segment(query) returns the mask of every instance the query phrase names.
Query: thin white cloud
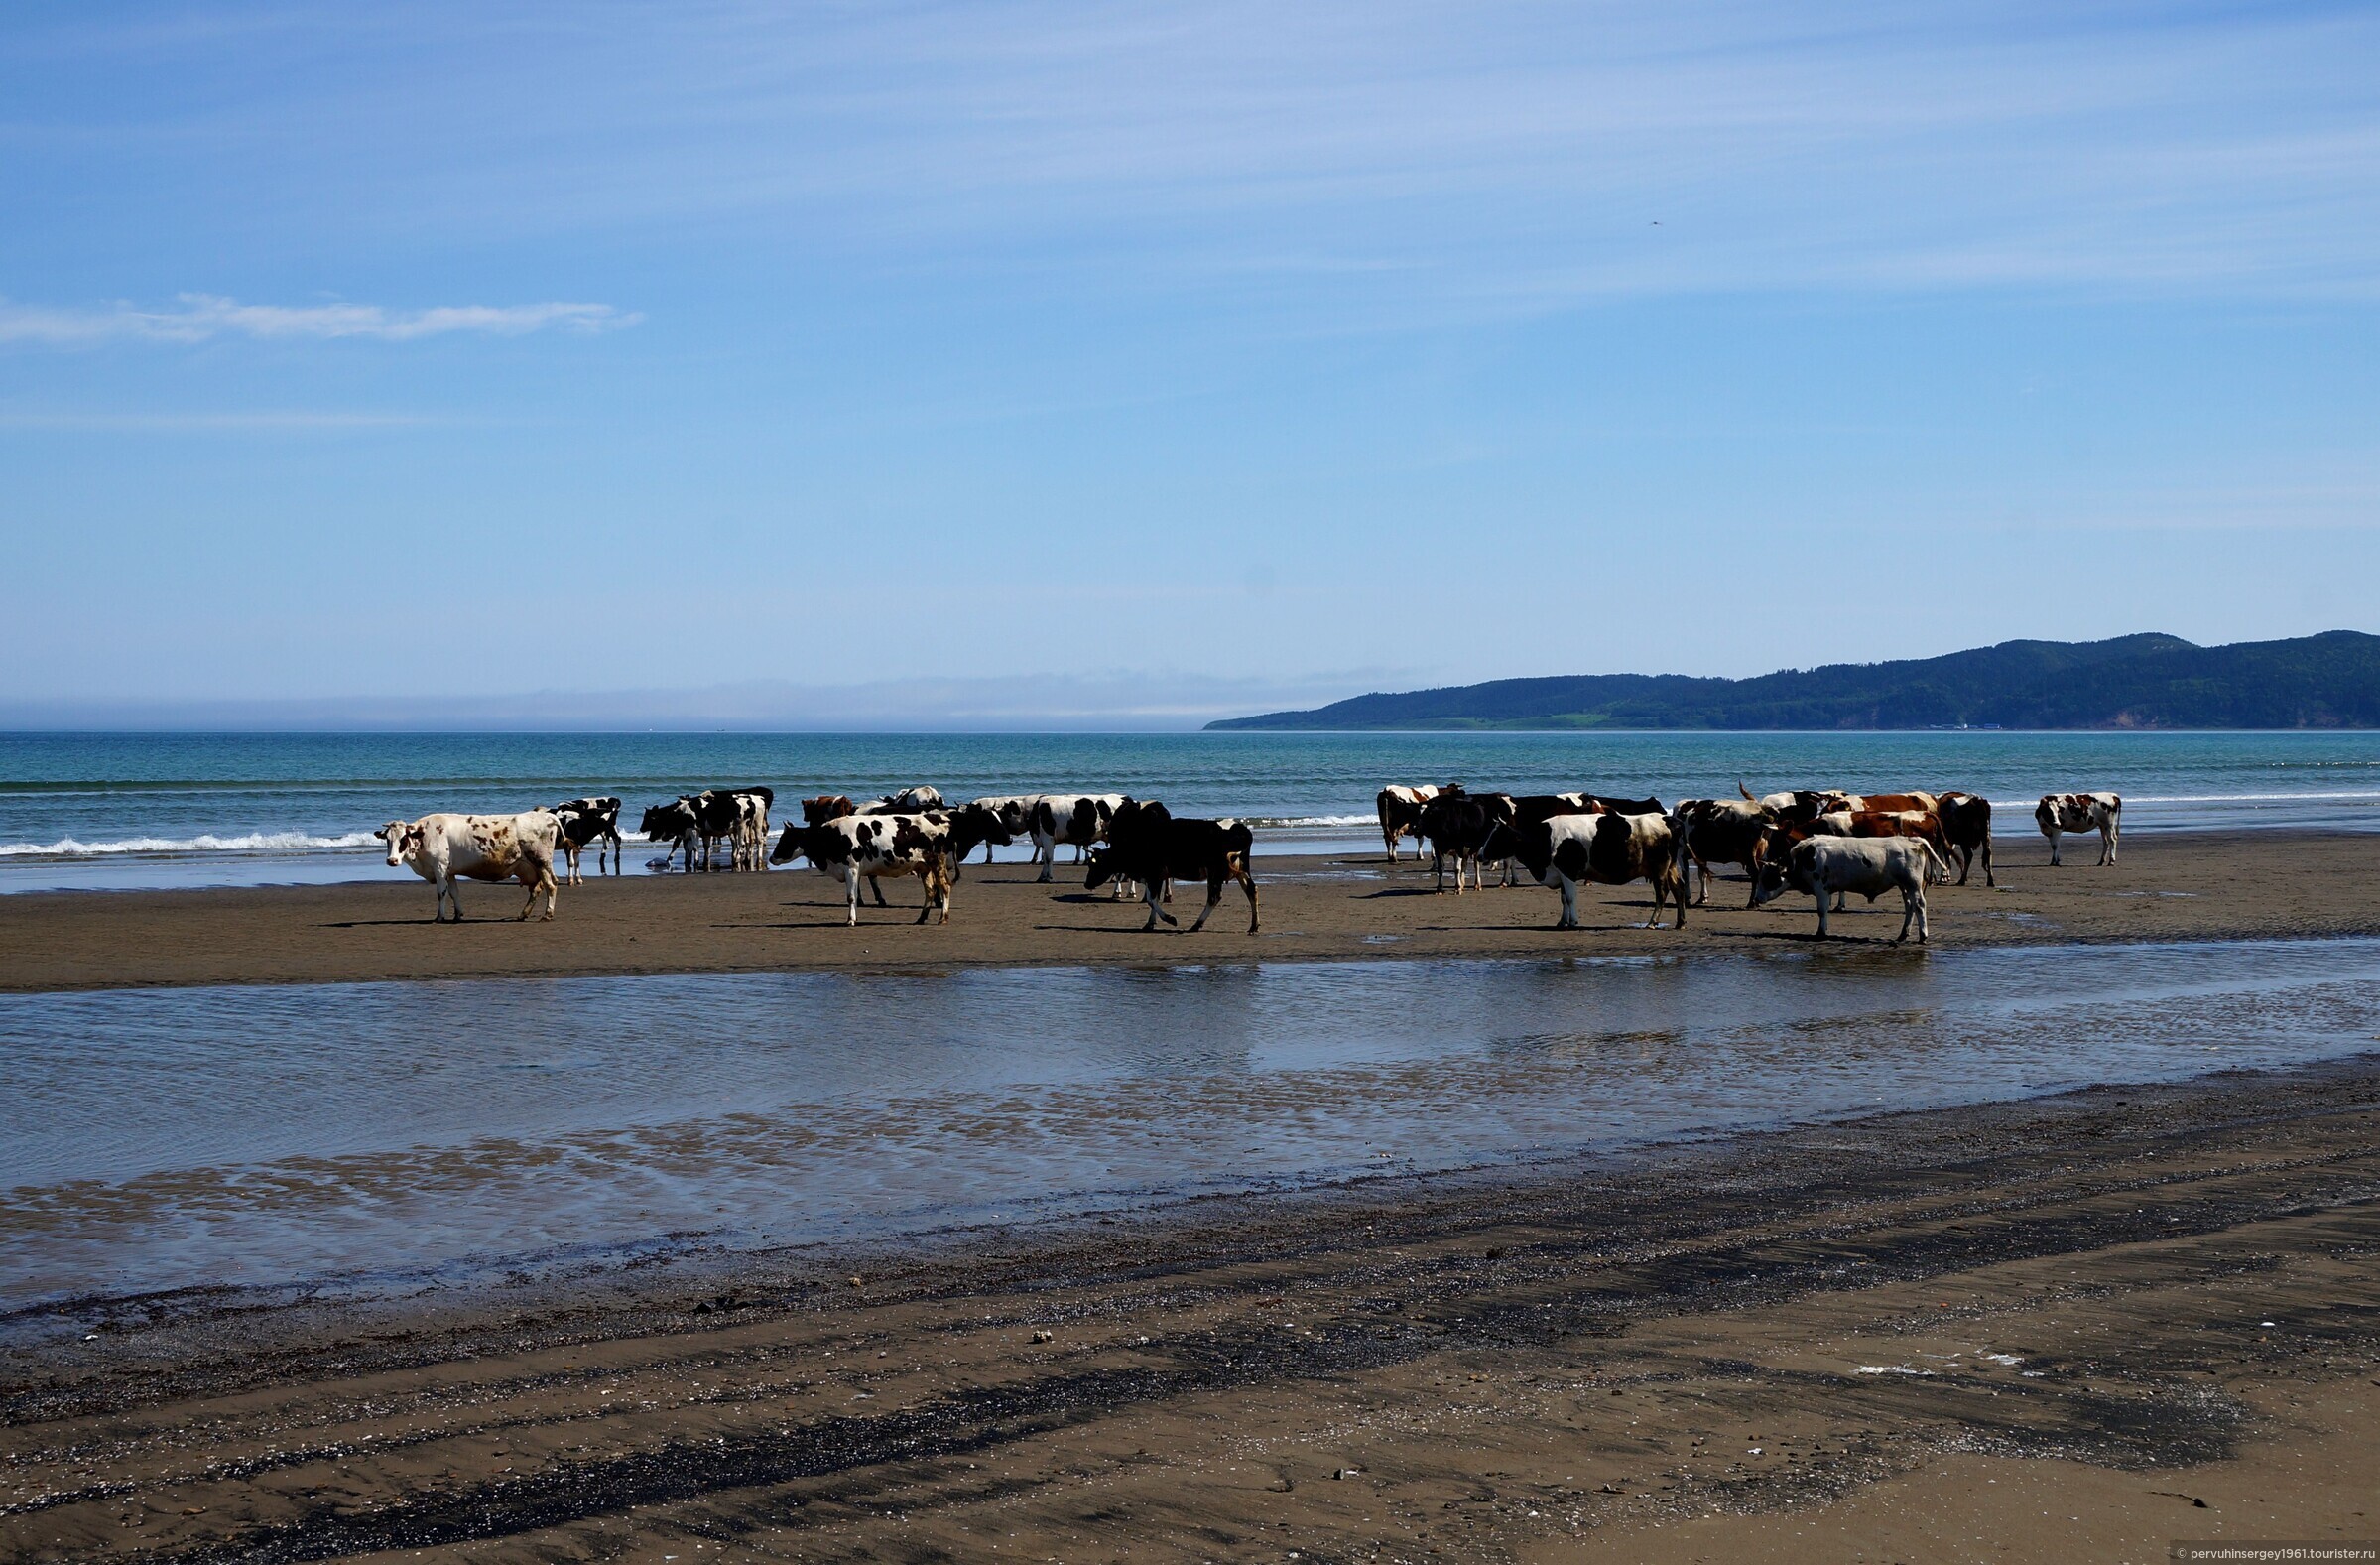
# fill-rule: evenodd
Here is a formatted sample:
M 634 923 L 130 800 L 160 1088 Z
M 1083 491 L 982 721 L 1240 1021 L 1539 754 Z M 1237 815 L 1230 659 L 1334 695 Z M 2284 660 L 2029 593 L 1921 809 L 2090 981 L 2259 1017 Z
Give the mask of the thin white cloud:
M 33 306 L 0 301 L 0 341 L 69 346 L 119 341 L 193 343 L 227 335 L 269 340 L 360 338 L 396 342 L 460 332 L 512 336 L 550 329 L 589 333 L 635 325 L 642 317 L 604 304 L 550 302 L 518 306 L 442 306 L 411 312 L 343 302 L 304 306 L 252 305 L 219 295 L 182 294 L 173 308 L 146 310 L 124 301 L 102 310 Z

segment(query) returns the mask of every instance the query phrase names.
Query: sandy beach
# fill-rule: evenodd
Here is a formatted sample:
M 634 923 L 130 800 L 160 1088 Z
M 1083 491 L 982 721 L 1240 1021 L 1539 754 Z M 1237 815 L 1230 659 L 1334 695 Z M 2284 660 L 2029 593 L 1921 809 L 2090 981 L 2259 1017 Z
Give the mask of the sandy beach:
M 917 882 L 888 882 L 889 909 L 864 908 L 859 929 L 845 928 L 841 886 L 813 871 L 603 878 L 564 890 L 553 923 L 513 924 L 524 894 L 512 884 L 465 886 L 466 924 L 433 925 L 433 889 L 400 870 L 365 884 L 182 891 L 43 892 L 0 897 L 0 990 L 657 973 L 1456 957 L 1522 957 L 1736 949 L 1812 936 L 1810 899 L 1791 895 L 1747 913 L 1743 880 L 1721 877 L 1683 931 L 1638 928 L 1650 914 L 1648 887 L 1597 888 L 1582 897 L 1583 930 L 1556 932 L 1556 895 L 1532 884 L 1457 895 L 1434 893 L 1428 867 L 1367 856 L 1260 858 L 1262 933 L 1249 937 L 1245 899 L 1234 885 L 1200 934 L 1141 933 L 1145 909 L 1082 890 L 1080 869 L 1061 864 L 1057 884 L 1039 885 L 1023 865 L 970 865 L 955 891 L 952 923 L 915 927 Z M 2143 834 L 2126 843 L 2116 871 L 2094 868 L 2095 841 L 2068 843 L 2066 865 L 2052 869 L 2039 837 L 2005 838 L 1995 891 L 1974 879 L 1930 893 L 1935 941 L 1947 945 L 2311 937 L 2380 931 L 2380 834 Z M 1858 903 L 1833 928 L 1850 942 L 1890 940 L 1902 919 L 1894 897 Z M 1184 887 L 1172 909 L 1187 927 L 1204 891 Z
M 1244 1201 L 871 1253 L 803 1251 L 711 1263 L 696 1254 L 615 1275 L 357 1309 L 204 1293 L 91 1307 L 82 1335 L 9 1358 L 0 1436 L 0 1555 L 14 1560 L 636 1559 L 2160 1560 L 2173 1538 L 2371 1538 L 2380 1480 L 2380 1059 L 1891 1117 L 1513 1175 L 1380 1181 L 1299 1201 Z

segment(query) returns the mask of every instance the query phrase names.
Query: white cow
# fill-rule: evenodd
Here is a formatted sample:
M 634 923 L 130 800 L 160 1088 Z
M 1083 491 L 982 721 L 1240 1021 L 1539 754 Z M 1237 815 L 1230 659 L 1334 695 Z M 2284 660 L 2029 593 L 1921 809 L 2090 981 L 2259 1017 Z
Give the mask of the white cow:
M 2037 805 L 2036 818 L 2041 831 L 2049 840 L 2052 850 L 2051 865 L 2061 864 L 2060 840 L 2062 833 L 2097 831 L 2103 840 L 2098 865 L 2108 866 L 2116 863 L 2122 802 L 2119 796 L 2111 792 L 2045 794 Z
M 1665 899 L 1676 908 L 1676 927 L 1684 927 L 1686 898 L 1673 830 L 1666 816 L 1655 814 L 1631 815 L 1604 813 L 1560 815 L 1517 828 L 1499 825 L 1490 832 L 1480 856 L 1514 858 L 1539 884 L 1557 889 L 1562 899 L 1557 929 L 1578 929 L 1576 895 L 1580 884 L 1625 885 L 1641 878 L 1654 887 L 1653 915 L 1646 927 L 1657 927 Z
M 496 882 L 513 878 L 532 889 L 519 919 L 527 920 L 542 894 L 546 903 L 543 920 L 552 920 L 559 891 L 553 863 L 561 823 L 553 812 L 537 810 L 515 815 L 492 816 L 435 813 L 413 822 L 391 821 L 372 834 L 387 843 L 389 867 L 408 866 L 438 889 L 436 921 L 444 922 L 447 905 L 452 904 L 454 922 L 461 922 L 456 876 Z
M 1765 866 L 1754 905 L 1766 903 L 1790 889 L 1815 896 L 1818 920 L 1817 938 L 1827 939 L 1829 902 L 1839 903 L 1844 893 L 1860 893 L 1871 903 L 1886 890 L 1900 889 L 1904 903 L 1904 923 L 1894 943 L 1906 940 L 1913 919 L 1922 945 L 1930 938 L 1924 890 L 1930 874 L 1941 865 L 1938 855 L 1922 839 L 1906 837 L 1856 838 L 1814 836 L 1796 845 L 1782 866 L 1773 862 Z

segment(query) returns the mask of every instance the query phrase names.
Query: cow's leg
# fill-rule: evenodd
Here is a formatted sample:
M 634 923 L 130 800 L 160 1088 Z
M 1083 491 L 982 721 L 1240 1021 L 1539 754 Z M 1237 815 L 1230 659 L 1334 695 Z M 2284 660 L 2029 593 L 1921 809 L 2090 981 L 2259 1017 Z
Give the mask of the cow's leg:
M 862 877 L 858 863 L 854 860 L 846 866 L 847 926 L 856 926 L 860 902 L 860 882 Z
M 1821 887 L 1815 894 L 1817 906 L 1818 925 L 1816 938 L 1822 941 L 1828 938 L 1828 893 Z
M 451 921 L 459 924 L 462 920 L 457 884 L 450 870 L 441 874 L 438 883 L 441 903 L 451 910 Z
M 1193 934 L 1200 931 L 1219 902 L 1223 884 L 1230 872 L 1227 866 L 1210 873 L 1208 883 L 1208 896 L 1203 907 L 1188 932 Z
M 2057 829 L 2049 829 L 2044 832 L 2049 840 L 2051 848 L 2051 857 L 2050 862 L 2052 866 L 2059 866 L 2061 862 L 2060 841 L 2061 835 Z
M 2102 843 L 2102 853 L 2100 861 L 2101 865 L 2112 866 L 2116 861 L 2118 826 L 2111 820 L 2101 829 Z
M 1233 873 L 1242 885 L 1248 900 L 1250 912 L 1249 934 L 1253 935 L 1259 932 L 1258 888 L 1250 866 L 1243 862 L 1234 862 Z
M 1144 896 L 1150 910 L 1150 917 L 1144 925 L 1144 932 L 1154 931 L 1161 919 L 1169 926 L 1176 926 L 1178 921 L 1171 915 L 1163 911 L 1161 904 L 1163 878 L 1153 878 L 1146 882 Z
M 1930 933 L 1927 903 L 1922 885 L 1914 899 L 1914 907 L 1919 941 L 1922 945 L 1930 943 Z
M 1996 879 L 1994 879 L 1991 839 L 1988 832 L 1980 844 L 1980 855 L 1982 864 L 1985 870 L 1987 887 L 1996 887 Z
M 1684 875 L 1678 872 L 1673 864 L 1665 866 L 1668 871 L 1665 881 L 1657 881 L 1653 927 L 1658 927 L 1662 894 L 1665 883 L 1675 911 L 1674 928 L 1683 929 L 1686 921 L 1687 901 Z
M 1041 868 L 1036 883 L 1052 883 L 1054 875 L 1056 838 L 1045 839 L 1037 832 L 1034 838 L 1036 856 L 1041 862 Z
M 1561 875 L 1559 879 L 1561 908 L 1556 929 L 1573 929 L 1577 927 L 1576 901 L 1576 883 L 1566 875 Z

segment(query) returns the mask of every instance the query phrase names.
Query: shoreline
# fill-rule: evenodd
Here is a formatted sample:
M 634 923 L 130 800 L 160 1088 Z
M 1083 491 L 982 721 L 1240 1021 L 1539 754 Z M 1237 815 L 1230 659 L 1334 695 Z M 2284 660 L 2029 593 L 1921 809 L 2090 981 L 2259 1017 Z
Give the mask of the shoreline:
M 2012 1559 L 2119 1558 L 2173 1537 L 2368 1537 L 2380 1386 L 2380 1286 L 2364 1259 L 2380 1241 L 2380 1056 L 2319 1066 L 1894 1113 L 1505 1170 L 1388 1178 L 1295 1197 L 1228 1197 L 1140 1214 L 942 1236 L 918 1243 L 704 1256 L 357 1306 L 284 1298 L 84 1301 L 83 1333 L 8 1353 L 0 1405 L 0 1554 L 29 1559 L 321 1558 L 388 1549 L 500 1547 L 573 1559 L 644 1544 L 743 1558 L 1004 1554 L 1074 1557 L 1093 1539 L 1164 1560 L 1302 1553 L 1442 1559 L 1573 1558 L 1584 1540 L 1642 1559 L 1847 1557 L 1852 1542 L 1940 1558 L 1986 1534 Z
M 845 928 L 841 886 L 809 869 L 701 876 L 606 877 L 564 889 L 554 923 L 514 924 L 522 887 L 471 883 L 463 892 L 469 923 L 434 926 L 430 885 L 392 870 L 384 881 L 218 889 L 20 892 L 0 898 L 0 992 L 624 975 L 1474 958 L 1547 958 L 1813 948 L 1810 901 L 1794 895 L 1746 912 L 1744 881 L 1722 876 L 1683 930 L 1638 928 L 1651 909 L 1647 886 L 1595 887 L 1581 895 L 1583 930 L 1554 931 L 1555 896 L 1534 885 L 1435 894 L 1427 866 L 1369 855 L 1285 855 L 1259 861 L 1263 933 L 1248 936 L 1246 902 L 1232 886 L 1202 933 L 1140 932 L 1146 909 L 1083 891 L 1079 869 L 1062 865 L 1055 884 L 1037 885 L 1023 864 L 970 865 L 955 889 L 952 924 L 914 926 L 917 882 L 888 882 L 889 909 L 863 907 L 859 929 Z M 1936 945 L 2030 945 L 2330 937 L 2380 933 L 2370 889 L 2380 875 L 2380 833 L 2162 833 L 2125 841 L 2117 867 L 2095 868 L 2096 840 L 2069 842 L 2067 865 L 2052 870 L 2041 840 L 2011 840 L 1999 866 L 2000 888 L 1938 886 L 1928 894 Z M 1877 950 L 1900 926 L 1890 897 L 1839 916 L 1830 950 Z M 1203 896 L 1199 887 L 1180 887 L 1172 910 L 1187 926 Z

